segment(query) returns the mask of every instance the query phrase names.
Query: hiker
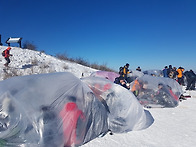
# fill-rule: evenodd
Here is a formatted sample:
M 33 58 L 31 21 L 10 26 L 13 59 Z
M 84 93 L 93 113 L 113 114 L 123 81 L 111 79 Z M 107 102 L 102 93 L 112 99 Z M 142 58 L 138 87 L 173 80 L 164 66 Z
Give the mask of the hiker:
M 177 76 L 178 72 L 177 73 L 176 67 L 173 67 L 171 72 L 170 75 L 172 79 L 177 80 Z
M 137 71 L 141 71 L 141 69 L 139 65 L 136 69 Z
M 177 78 L 178 82 L 180 85 L 184 85 L 183 73 L 184 69 L 183 67 L 179 67 L 177 70 Z
M 141 87 L 141 86 L 138 80 L 136 79 L 134 82 L 134 83 L 131 89 L 132 93 L 137 97 L 139 94 L 139 90 Z
M 111 84 L 109 83 L 108 83 L 103 86 L 101 84 L 97 83 L 93 84 L 95 85 L 89 85 L 89 87 L 93 92 L 94 94 L 104 106 L 106 110 L 110 113 L 109 106 L 108 106 L 106 101 L 103 97 L 102 95 L 103 93 L 111 88 Z
M 129 64 L 127 63 L 123 68 L 123 76 L 126 81 L 127 81 L 127 74 L 131 73 L 129 70 Z
M 127 83 L 122 75 L 120 76 L 115 78 L 115 79 L 114 83 L 117 84 L 118 84 L 129 90 L 130 88 L 130 83 Z
M 190 71 L 186 71 L 184 74 L 186 77 L 187 81 L 187 85 L 186 90 L 195 90 L 196 74 L 191 70 Z
M 130 88 L 130 84 L 125 81 L 124 77 L 120 76 L 119 79 L 119 84 L 123 87 L 129 90 Z
M 120 67 L 119 70 L 119 75 L 122 76 L 123 76 L 123 67 Z
M 166 65 L 165 68 L 163 70 L 163 77 L 168 77 L 168 67 Z
M 171 107 L 172 104 L 170 100 L 171 98 L 171 96 L 169 92 L 169 88 L 164 85 L 163 83 L 159 83 L 158 86 L 158 90 L 155 95 L 154 95 L 156 99 L 157 99 L 159 104 L 167 107 Z
M 39 126 L 40 130 L 38 130 L 42 133 L 42 137 L 40 137 L 40 140 L 44 145 L 45 146 L 49 147 L 58 146 L 61 144 L 61 141 L 57 142 L 56 140 L 63 137 L 61 136 L 63 135 L 56 133 L 59 128 L 58 127 L 58 116 L 54 110 L 51 106 L 44 106 L 44 105 L 40 107 L 40 114 L 41 114 L 39 118 L 38 119 L 40 127 Z M 29 131 L 32 131 L 33 126 L 31 123 L 25 131 L 26 135 Z
M 65 104 L 63 108 L 60 113 L 60 116 L 62 120 L 64 140 L 64 146 L 70 146 L 68 147 L 75 146 L 82 144 L 84 138 L 85 132 L 86 131 L 83 125 L 84 125 L 85 119 L 86 119 L 83 112 L 78 107 L 76 103 L 76 98 L 72 96 L 71 96 L 69 97 L 68 98 L 69 102 Z
M 11 54 L 10 53 L 11 47 L 9 47 L 5 50 L 4 51 L 4 57 L 6 61 L 7 62 L 3 65 L 7 67 L 8 67 L 8 65 L 10 62 L 10 58 L 9 57 L 13 55 Z
M 172 78 L 172 69 L 173 71 L 172 65 L 169 65 L 169 68 L 167 69 L 168 77 L 171 78 Z
M 139 99 L 140 104 L 144 105 L 148 105 L 148 104 L 152 103 L 152 104 L 156 102 L 156 100 L 155 102 L 153 95 L 154 97 L 153 93 L 154 95 L 154 90 L 150 89 L 147 81 L 145 81 L 141 83 L 140 81 L 140 84 L 141 86 L 139 90 L 139 95 L 137 97 L 138 101 Z

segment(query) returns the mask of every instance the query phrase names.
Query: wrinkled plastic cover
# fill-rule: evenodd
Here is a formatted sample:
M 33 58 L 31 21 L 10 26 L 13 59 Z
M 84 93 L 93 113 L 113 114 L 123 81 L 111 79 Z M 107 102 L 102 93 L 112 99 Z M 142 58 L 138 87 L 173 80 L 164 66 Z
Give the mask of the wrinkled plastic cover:
M 127 81 L 129 83 L 135 80 L 136 78 L 141 77 L 145 74 L 144 73 L 140 71 L 134 70 L 132 70 L 131 73 L 130 73 L 126 76 L 130 79 Z
M 163 73 L 162 70 L 158 70 L 154 69 L 155 70 L 147 70 L 143 71 L 143 73 L 149 75 L 159 77 L 163 77 Z
M 24 146 L 33 147 L 37 146 L 52 147 L 59 147 L 83 144 L 91 140 L 99 135 L 108 131 L 107 117 L 108 113 L 100 101 L 94 95 L 87 85 L 70 73 L 55 73 L 51 74 L 44 74 L 10 78 L 11 79 L 5 80 L 0 82 L 0 146 Z M 141 115 L 141 111 L 137 113 Z
M 127 75 L 131 77 L 132 76 L 138 77 L 141 77 L 145 74 L 143 72 L 135 70 L 131 70 L 133 71 Z
M 148 111 L 145 111 L 138 101 L 136 97 L 133 94 L 133 93 L 119 85 L 115 84 L 112 82 L 106 79 L 98 77 L 88 77 L 81 79 L 81 80 L 86 83 L 91 89 L 96 96 L 102 103 L 105 108 L 106 111 L 107 109 L 108 115 L 109 129 L 113 132 L 119 133 L 126 132 L 133 130 L 140 130 L 148 127 L 153 123 L 153 119 L 151 115 Z
M 176 107 L 178 104 L 180 95 L 183 93 L 182 87 L 178 84 L 178 82 L 172 79 L 168 78 L 151 76 L 147 75 L 145 75 L 143 76 L 138 78 L 130 84 L 131 88 L 131 91 L 134 92 L 134 90 L 137 94 L 137 97 L 141 104 L 147 106 L 153 106 L 155 107 L 159 105 L 160 107 L 160 105 L 163 107 Z M 160 90 L 159 91 L 158 86 L 159 84 L 163 85 L 163 88 Z
M 105 71 L 95 71 L 97 72 L 93 72 L 90 76 L 97 77 L 101 77 L 109 80 L 113 82 L 115 81 L 115 78 L 120 76 L 118 73 Z

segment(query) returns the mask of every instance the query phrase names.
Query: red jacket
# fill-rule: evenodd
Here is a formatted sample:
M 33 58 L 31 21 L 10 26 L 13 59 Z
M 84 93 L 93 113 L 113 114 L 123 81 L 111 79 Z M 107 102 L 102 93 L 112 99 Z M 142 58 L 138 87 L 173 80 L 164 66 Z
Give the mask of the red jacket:
M 81 144 L 83 140 L 78 140 L 77 137 L 76 131 L 77 127 L 77 123 L 79 118 L 83 120 L 83 122 L 85 118 L 83 112 L 80 110 L 78 108 L 76 104 L 77 103 L 72 102 L 68 102 L 63 108 L 60 113 L 60 117 L 62 118 L 63 124 L 64 143 L 65 146 L 70 146 L 74 145 Z M 81 131 L 79 135 L 83 135 Z
M 10 53 L 9 53 L 11 48 L 9 46 L 5 51 L 5 56 L 3 57 L 8 58 L 10 55 L 11 57 Z

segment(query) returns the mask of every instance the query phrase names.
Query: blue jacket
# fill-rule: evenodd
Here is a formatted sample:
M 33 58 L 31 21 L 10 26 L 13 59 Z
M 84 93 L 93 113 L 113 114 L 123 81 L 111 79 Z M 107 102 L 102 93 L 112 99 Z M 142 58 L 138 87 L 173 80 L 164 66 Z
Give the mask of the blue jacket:
M 164 77 L 168 77 L 168 73 L 166 68 L 164 69 L 163 70 L 163 75 Z

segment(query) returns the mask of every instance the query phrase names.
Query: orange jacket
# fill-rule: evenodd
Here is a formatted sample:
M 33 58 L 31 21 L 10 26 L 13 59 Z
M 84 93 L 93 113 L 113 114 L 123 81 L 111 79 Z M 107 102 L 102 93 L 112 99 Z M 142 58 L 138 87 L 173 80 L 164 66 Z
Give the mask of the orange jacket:
M 178 78 L 182 78 L 184 69 L 179 68 L 177 69 L 178 75 L 177 76 Z
M 133 85 L 131 89 L 132 92 L 140 89 L 140 85 L 138 81 L 139 80 L 135 80 Z

